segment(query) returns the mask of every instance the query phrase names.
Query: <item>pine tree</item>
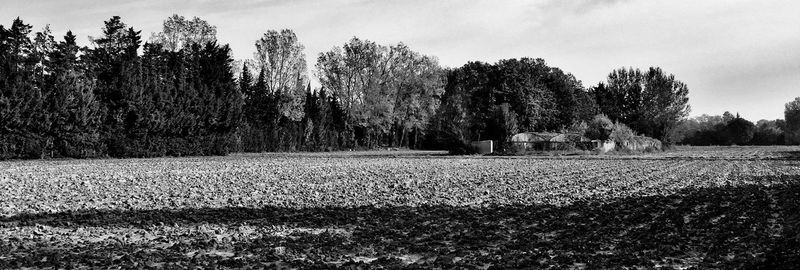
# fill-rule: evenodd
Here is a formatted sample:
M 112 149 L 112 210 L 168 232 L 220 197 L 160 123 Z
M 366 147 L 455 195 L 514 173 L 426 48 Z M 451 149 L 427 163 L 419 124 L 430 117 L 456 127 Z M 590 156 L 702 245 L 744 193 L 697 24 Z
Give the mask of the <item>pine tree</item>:
M 40 85 L 37 85 L 36 70 L 40 60 L 33 44 L 29 37 L 32 27 L 24 23 L 21 19 L 16 18 L 9 29 L 0 26 L 0 159 L 11 158 L 39 158 L 44 156 L 46 141 L 44 134 L 48 126 L 43 94 Z
M 103 115 L 99 104 L 94 95 L 95 86 L 91 79 L 86 76 L 79 65 L 77 54 L 79 50 L 72 32 L 67 32 L 63 40 L 57 44 L 55 50 L 50 53 L 52 77 L 48 85 L 47 108 L 51 115 L 51 125 L 48 132 L 48 137 L 52 139 L 51 156 L 80 157 L 92 157 L 101 155 L 102 151 L 99 130 Z
M 315 129 L 314 133 L 316 137 L 315 140 L 318 145 L 318 149 L 326 148 L 325 149 L 332 147 L 331 143 L 330 134 L 332 134 L 330 125 L 331 119 L 329 98 L 324 87 L 318 91 L 316 100 L 318 111 L 316 117 L 314 118 L 315 125 Z
M 319 105 L 316 93 L 312 92 L 310 84 L 308 84 L 306 90 L 304 108 L 304 114 L 302 122 L 303 131 L 302 134 L 302 144 L 311 149 L 315 149 L 317 147 L 317 143 L 315 133 L 317 130 L 314 126 L 318 124 L 317 120 L 319 111 Z
M 252 74 L 250 72 L 247 64 L 243 64 L 243 66 L 241 74 L 239 80 L 239 89 L 242 94 L 247 98 L 252 97 L 253 93 L 251 93 L 253 82 Z

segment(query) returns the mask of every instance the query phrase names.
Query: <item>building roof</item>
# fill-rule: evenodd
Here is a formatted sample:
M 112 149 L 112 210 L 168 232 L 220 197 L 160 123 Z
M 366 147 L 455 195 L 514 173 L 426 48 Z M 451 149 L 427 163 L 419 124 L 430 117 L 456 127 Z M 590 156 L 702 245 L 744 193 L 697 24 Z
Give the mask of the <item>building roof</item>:
M 579 134 L 573 133 L 559 133 L 537 132 L 525 132 L 516 134 L 511 138 L 511 142 L 561 142 L 576 141 L 584 142 L 592 141 L 587 138 Z

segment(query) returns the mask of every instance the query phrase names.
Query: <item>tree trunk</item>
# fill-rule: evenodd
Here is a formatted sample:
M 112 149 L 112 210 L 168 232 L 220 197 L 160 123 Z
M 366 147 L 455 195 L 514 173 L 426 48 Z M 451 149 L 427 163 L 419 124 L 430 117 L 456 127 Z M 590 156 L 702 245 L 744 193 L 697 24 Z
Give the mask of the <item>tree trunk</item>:
M 407 136 L 408 130 L 405 128 L 403 128 L 400 136 L 400 141 L 399 145 L 403 147 L 409 147 L 407 140 Z

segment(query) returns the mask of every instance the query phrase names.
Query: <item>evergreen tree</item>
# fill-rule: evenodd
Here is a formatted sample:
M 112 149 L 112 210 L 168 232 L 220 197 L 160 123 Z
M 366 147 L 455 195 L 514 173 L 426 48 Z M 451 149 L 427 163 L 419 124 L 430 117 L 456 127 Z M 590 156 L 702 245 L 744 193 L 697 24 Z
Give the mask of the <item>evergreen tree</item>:
M 250 98 L 254 95 L 251 91 L 253 86 L 253 80 L 252 75 L 250 72 L 247 64 L 243 64 L 242 72 L 241 72 L 239 80 L 239 89 L 245 98 Z
M 64 40 L 58 43 L 55 50 L 50 53 L 52 77 L 48 82 L 47 89 L 47 110 L 51 115 L 51 124 L 47 135 L 52 142 L 50 146 L 51 156 L 79 157 L 90 157 L 99 156 L 104 152 L 99 131 L 103 113 L 94 94 L 95 86 L 92 80 L 85 73 L 78 61 L 79 48 L 76 43 L 75 37 L 70 30 L 64 37 Z
M 45 155 L 46 140 L 45 134 L 49 124 L 44 102 L 45 97 L 41 88 L 42 80 L 37 78 L 37 65 L 41 65 L 41 55 L 37 52 L 33 42 L 29 37 L 32 27 L 24 23 L 21 19 L 17 18 L 12 23 L 11 27 L 7 29 L 0 25 L 0 159 L 15 158 L 39 158 Z
M 95 47 L 88 50 L 86 54 L 89 69 L 95 77 L 97 82 L 95 93 L 106 114 L 102 127 L 102 135 L 111 156 L 128 156 L 129 152 L 142 148 L 133 142 L 147 134 L 138 123 L 142 110 L 140 102 L 144 93 L 141 88 L 140 60 L 137 53 L 140 43 L 139 31 L 127 27 L 121 20 L 120 16 L 115 16 L 104 22 L 103 37 L 91 39 Z M 135 155 L 141 156 L 142 152 Z
M 305 145 L 309 149 L 314 149 L 317 147 L 317 143 L 316 139 L 315 132 L 316 131 L 315 126 L 318 122 L 319 107 L 318 98 L 316 94 L 312 91 L 309 83 L 306 90 L 304 109 L 304 115 L 302 123 L 303 130 L 301 144 Z
M 325 88 L 320 88 L 317 93 L 316 106 L 318 108 L 318 112 L 315 118 L 313 118 L 315 125 L 315 129 L 314 133 L 316 136 L 315 140 L 318 144 L 317 149 L 331 149 L 335 147 L 333 144 L 334 141 L 331 137 L 333 133 L 331 124 L 332 120 L 330 99 Z
M 226 154 L 231 148 L 234 133 L 242 122 L 242 94 L 233 77 L 229 47 L 211 42 L 203 45 L 195 44 L 177 51 L 167 50 L 160 44 L 144 44 L 144 55 L 138 55 L 141 44 L 140 32 L 126 26 L 116 15 L 104 23 L 103 36 L 92 39 L 94 46 L 90 49 L 79 48 L 74 33 L 68 31 L 62 42 L 55 42 L 47 27 L 30 39 L 30 26 L 17 19 L 8 30 L 0 24 L 0 126 L 0 158 L 36 158 L 46 156 L 88 157 L 106 155 L 117 157 L 142 157 L 149 156 Z

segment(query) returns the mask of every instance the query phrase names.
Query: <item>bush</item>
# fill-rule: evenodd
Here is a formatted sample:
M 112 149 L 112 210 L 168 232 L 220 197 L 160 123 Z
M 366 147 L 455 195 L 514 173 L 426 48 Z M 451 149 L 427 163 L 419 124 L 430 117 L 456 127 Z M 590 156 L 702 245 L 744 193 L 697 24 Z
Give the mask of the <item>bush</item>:
M 631 140 L 635 135 L 632 129 L 624 124 L 618 122 L 613 125 L 613 129 L 610 134 L 609 138 L 619 145 Z
M 589 123 L 584 134 L 585 137 L 595 140 L 607 140 L 611 134 L 615 126 L 613 122 L 604 114 L 600 114 L 595 116 L 593 120 Z

